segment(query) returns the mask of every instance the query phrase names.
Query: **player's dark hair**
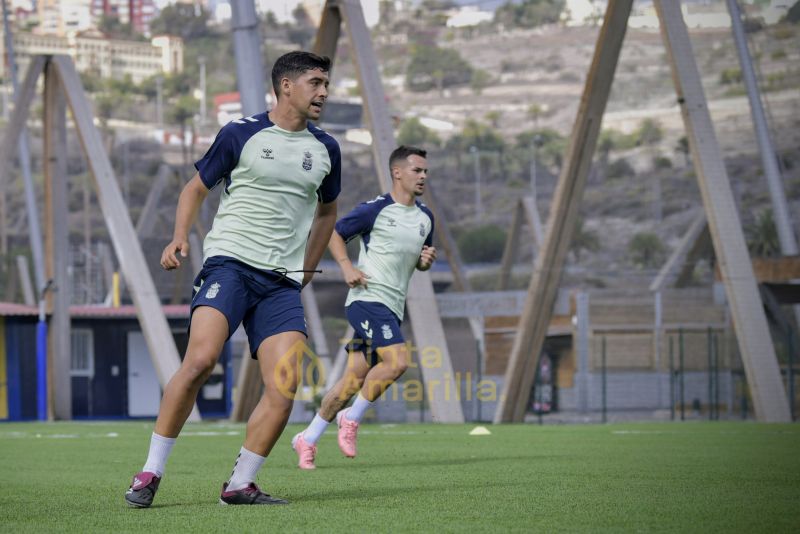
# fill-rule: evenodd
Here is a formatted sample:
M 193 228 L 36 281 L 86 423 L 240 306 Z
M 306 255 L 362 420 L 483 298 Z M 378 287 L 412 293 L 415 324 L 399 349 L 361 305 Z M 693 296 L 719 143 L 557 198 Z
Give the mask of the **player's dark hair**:
M 389 164 L 390 172 L 391 174 L 391 168 L 399 161 L 405 161 L 409 156 L 414 155 L 424 158 L 426 158 L 427 152 L 426 150 L 413 146 L 401 145 L 392 152 L 389 159 Z
M 272 69 L 271 75 L 272 85 L 277 98 L 280 94 L 280 80 L 285 77 L 293 80 L 304 73 L 305 71 L 318 69 L 326 73 L 330 71 L 331 61 L 327 56 L 319 56 L 310 52 L 300 51 L 294 51 L 283 55 L 277 59 Z

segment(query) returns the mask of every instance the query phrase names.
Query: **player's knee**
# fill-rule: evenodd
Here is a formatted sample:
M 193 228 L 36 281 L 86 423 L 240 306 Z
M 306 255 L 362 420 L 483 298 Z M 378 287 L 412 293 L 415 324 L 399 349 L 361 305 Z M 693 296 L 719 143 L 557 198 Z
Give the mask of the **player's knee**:
M 360 390 L 364 382 L 366 376 L 352 371 L 348 371 L 337 384 L 334 385 L 333 390 L 337 392 L 337 396 L 341 399 L 349 399 L 351 395 Z
M 264 396 L 268 398 L 271 409 L 288 416 L 292 408 L 296 392 L 296 387 L 293 389 L 285 389 L 265 390 Z
M 395 377 L 398 378 L 404 374 L 408 367 L 408 361 L 402 358 L 395 362 L 392 367 Z
M 297 391 L 299 384 L 299 378 L 298 374 L 289 370 L 284 368 L 279 370 L 275 373 L 273 384 L 275 385 L 274 390 L 284 396 L 293 399 Z
M 217 358 L 209 354 L 187 354 L 184 359 L 183 366 L 190 376 L 193 381 L 198 381 L 203 382 L 208 379 L 215 367 Z
M 349 375 L 345 383 L 345 387 L 342 389 L 350 393 L 357 391 L 362 387 L 365 380 L 365 376 Z
M 396 350 L 389 359 L 389 363 L 395 377 L 398 378 L 404 374 L 408 367 L 409 362 L 408 357 L 407 351 L 403 350 Z
M 270 398 L 271 404 L 276 407 L 278 406 L 291 408 L 291 406 L 296 396 L 297 386 L 292 384 L 287 384 L 272 390 L 265 390 L 264 395 Z

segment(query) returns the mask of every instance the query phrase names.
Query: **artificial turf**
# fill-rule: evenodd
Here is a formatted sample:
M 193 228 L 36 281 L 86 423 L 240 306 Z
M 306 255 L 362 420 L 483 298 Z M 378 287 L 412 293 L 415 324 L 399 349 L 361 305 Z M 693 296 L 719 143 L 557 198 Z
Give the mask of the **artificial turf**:
M 800 526 L 800 426 L 745 423 L 671 423 L 564 426 L 507 425 L 487 426 L 492 435 L 469 436 L 472 425 L 361 425 L 358 458 L 346 459 L 339 453 L 333 428 L 320 440 L 316 471 L 299 471 L 289 441 L 300 426 L 288 426 L 263 468 L 257 481 L 266 492 L 291 500 L 290 506 L 220 506 L 217 498 L 243 440 L 244 425 L 223 423 L 189 424 L 178 440 L 152 509 L 131 509 L 125 503 L 122 495 L 145 459 L 153 422 L 101 422 L 93 423 L 7 423 L 0 426 L 0 532 L 363 532 L 438 531 L 469 532 L 551 531 L 796 532 Z

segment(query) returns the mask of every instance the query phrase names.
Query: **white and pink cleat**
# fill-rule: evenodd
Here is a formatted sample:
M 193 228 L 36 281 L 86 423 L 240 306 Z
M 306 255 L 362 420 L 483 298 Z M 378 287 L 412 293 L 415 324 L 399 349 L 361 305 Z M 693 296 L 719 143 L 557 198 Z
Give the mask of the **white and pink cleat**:
M 356 456 L 356 443 L 359 424 L 358 422 L 347 419 L 346 414 L 348 410 L 343 410 L 337 414 L 338 434 L 338 444 L 341 451 L 346 457 L 353 458 Z
M 303 437 L 303 433 L 301 432 L 294 436 L 292 440 L 292 447 L 298 455 L 298 468 L 306 470 L 312 470 L 316 468 L 314 461 L 317 449 L 316 445 L 308 444 Z

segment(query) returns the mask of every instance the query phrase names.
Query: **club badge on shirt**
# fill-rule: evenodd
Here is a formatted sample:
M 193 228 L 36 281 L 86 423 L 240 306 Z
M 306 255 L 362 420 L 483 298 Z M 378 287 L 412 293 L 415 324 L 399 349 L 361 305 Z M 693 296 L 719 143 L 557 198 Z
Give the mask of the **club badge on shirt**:
M 305 151 L 303 160 L 302 165 L 303 169 L 307 171 L 311 171 L 313 164 L 312 159 L 312 155 L 310 151 Z

